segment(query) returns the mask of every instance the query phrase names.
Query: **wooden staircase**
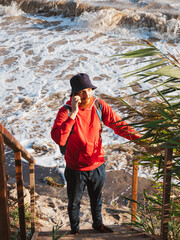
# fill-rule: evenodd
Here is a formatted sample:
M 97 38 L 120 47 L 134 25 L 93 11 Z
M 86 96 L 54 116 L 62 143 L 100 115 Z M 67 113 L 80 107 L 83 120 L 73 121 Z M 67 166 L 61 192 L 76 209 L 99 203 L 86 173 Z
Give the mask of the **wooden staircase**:
M 64 240 L 103 240 L 101 239 L 108 240 L 136 240 L 150 240 L 157 239 L 145 233 L 129 227 L 121 225 L 118 226 L 117 225 L 111 226 L 109 226 L 113 229 L 114 233 L 101 233 L 97 232 L 90 227 L 82 228 L 81 229 L 79 235 L 74 235 L 70 234 L 70 229 L 68 228 L 63 228 L 63 227 L 57 232 L 56 237 L 59 236 L 63 236 L 59 239 Z M 31 240 L 52 240 L 52 229 L 43 227 L 38 229 L 37 229 L 33 236 Z
M 10 224 L 9 211 L 8 201 L 5 157 L 4 144 L 11 148 L 14 152 L 17 188 L 18 202 L 20 233 L 20 240 L 26 240 L 27 236 L 25 218 L 24 196 L 23 189 L 22 159 L 23 158 L 28 161 L 29 165 L 30 194 L 31 196 L 31 234 L 33 235 L 32 240 L 41 240 L 52 239 L 52 229 L 45 228 L 35 229 L 35 164 L 35 160 L 2 124 L 0 124 L 0 240 L 10 240 L 11 238 Z M 63 240 L 80 239 L 86 240 L 91 239 L 106 239 L 111 240 L 115 239 L 124 240 L 129 240 L 158 239 L 136 230 L 121 225 L 119 226 L 113 226 L 114 232 L 112 233 L 101 234 L 96 232 L 90 228 L 82 229 L 78 236 L 74 236 L 69 233 L 69 229 L 61 228 L 57 233 L 59 236 L 65 233 L 65 235 L 59 238 Z M 170 205 L 171 183 L 171 175 L 170 173 L 172 169 L 173 163 L 172 164 L 173 149 L 169 148 L 165 149 L 164 166 L 163 188 L 162 207 L 161 232 L 161 236 L 159 239 L 168 240 L 168 224 L 170 213 Z M 137 203 L 137 184 L 138 170 L 138 166 L 135 161 L 133 165 L 132 198 L 134 201 L 132 204 L 132 221 L 136 221 Z

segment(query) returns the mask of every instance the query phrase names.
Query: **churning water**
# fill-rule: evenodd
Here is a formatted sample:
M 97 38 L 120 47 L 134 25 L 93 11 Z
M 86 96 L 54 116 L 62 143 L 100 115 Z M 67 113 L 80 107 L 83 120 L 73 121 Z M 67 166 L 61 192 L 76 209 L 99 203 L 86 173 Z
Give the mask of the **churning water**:
M 88 73 L 94 84 L 98 87 L 94 94 L 98 96 L 105 94 L 113 96 L 122 96 L 130 91 L 123 87 L 132 79 L 124 80 L 123 73 L 134 69 L 134 60 L 130 60 L 128 69 L 120 69 L 126 62 L 119 58 L 111 58 L 112 55 L 119 54 L 137 48 L 137 46 L 130 46 L 124 43 L 128 41 L 137 41 L 141 39 L 147 39 L 153 41 L 160 49 L 167 50 L 178 58 L 180 51 L 180 5 L 179 0 L 160 1 L 144 0 L 88 1 L 26 1 L 12 1 L 0 0 L 0 86 L 1 90 L 0 99 L 0 115 L 1 123 L 37 158 L 37 164 L 45 166 L 56 166 L 60 157 L 59 150 L 50 137 L 50 131 L 59 108 L 69 97 L 70 89 L 69 80 L 71 76 L 79 72 L 84 72 Z M 104 146 L 111 143 L 119 143 L 123 141 L 120 137 L 114 135 L 109 129 L 103 133 Z M 37 152 L 34 147 L 39 145 L 44 149 Z

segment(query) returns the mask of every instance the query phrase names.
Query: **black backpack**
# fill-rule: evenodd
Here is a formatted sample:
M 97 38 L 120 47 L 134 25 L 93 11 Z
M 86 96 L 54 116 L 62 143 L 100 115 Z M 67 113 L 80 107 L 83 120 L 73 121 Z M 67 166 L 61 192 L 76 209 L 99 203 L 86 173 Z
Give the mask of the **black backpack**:
M 101 122 L 102 124 L 102 107 L 99 99 L 96 99 L 94 104 L 95 104 L 96 111 Z M 65 155 L 67 143 L 68 141 L 68 140 L 67 138 L 66 144 L 64 146 L 60 146 L 59 144 L 59 146 L 61 154 Z M 71 111 L 71 106 L 67 105 L 64 105 L 64 107 L 68 112 L 68 110 Z M 73 128 L 73 126 L 71 131 L 72 133 Z

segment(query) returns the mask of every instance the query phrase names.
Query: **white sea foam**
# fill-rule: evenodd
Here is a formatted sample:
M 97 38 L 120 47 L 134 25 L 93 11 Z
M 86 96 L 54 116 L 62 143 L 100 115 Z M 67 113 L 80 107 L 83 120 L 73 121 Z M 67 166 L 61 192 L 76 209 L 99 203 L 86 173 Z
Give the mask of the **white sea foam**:
M 0 5 L 0 14 L 1 12 L 0 16 L 3 16 L 4 14 L 12 16 L 21 16 L 24 12 L 20 9 L 18 8 L 16 3 L 15 2 L 11 2 L 13 3 L 9 6 L 4 6 Z

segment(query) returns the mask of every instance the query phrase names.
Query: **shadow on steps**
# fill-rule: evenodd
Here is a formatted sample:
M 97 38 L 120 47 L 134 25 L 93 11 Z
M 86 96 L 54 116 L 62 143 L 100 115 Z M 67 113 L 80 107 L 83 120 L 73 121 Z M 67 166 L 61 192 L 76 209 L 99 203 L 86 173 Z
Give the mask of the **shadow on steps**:
M 93 229 L 89 228 L 82 228 L 80 231 L 79 235 L 74 235 L 70 234 L 70 229 L 68 228 L 62 228 L 56 232 L 56 238 L 57 236 L 62 237 L 59 239 L 66 240 L 71 240 L 75 239 L 88 240 L 88 239 L 95 240 L 99 240 L 103 239 L 112 240 L 116 239 L 123 240 L 145 240 L 143 239 L 150 240 L 157 239 L 143 232 L 138 231 L 129 227 L 122 225 L 114 225 L 112 226 L 108 226 L 112 228 L 114 232 L 110 233 L 101 233 L 97 232 Z M 32 238 L 32 240 L 48 240 L 52 239 L 52 229 L 43 228 L 39 228 L 35 233 Z

